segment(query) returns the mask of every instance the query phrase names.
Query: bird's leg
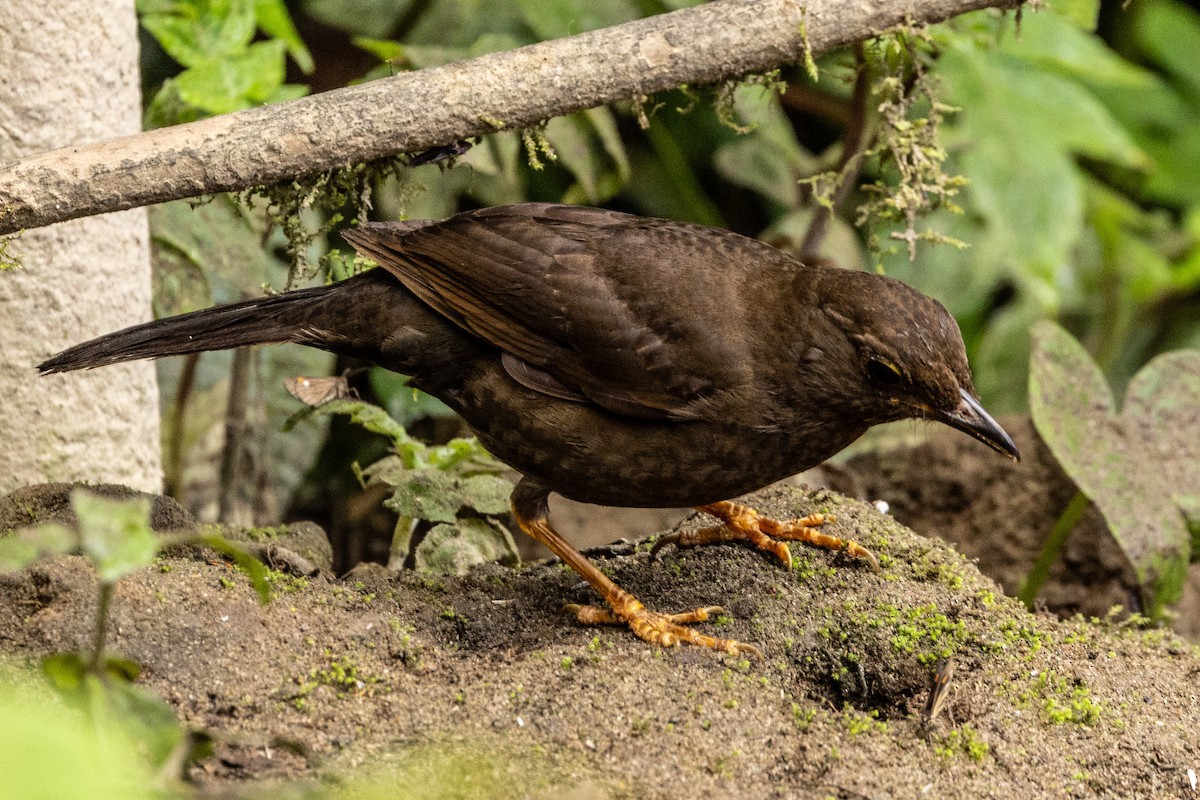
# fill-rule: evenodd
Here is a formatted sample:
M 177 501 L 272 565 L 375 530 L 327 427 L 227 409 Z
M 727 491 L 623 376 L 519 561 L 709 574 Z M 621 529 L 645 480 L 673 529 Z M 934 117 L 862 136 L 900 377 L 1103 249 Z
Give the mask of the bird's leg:
M 609 608 L 571 604 L 566 607 L 582 624 L 625 624 L 642 639 L 656 645 L 671 646 L 684 642 L 722 651 L 732 655 L 743 653 L 761 654 L 755 647 L 733 640 L 708 636 L 684 626 L 688 623 L 706 621 L 710 615 L 722 612 L 720 607 L 706 607 L 679 614 L 665 614 L 647 610 L 639 600 L 617 585 L 555 531 L 548 521 L 548 503 L 549 489 L 529 479 L 524 479 L 515 487 L 511 502 L 515 519 L 523 531 L 546 546 L 582 577 L 603 597 Z
M 815 528 L 834 520 L 834 516 L 816 513 L 798 519 L 781 521 L 761 516 L 749 506 L 731 501 L 723 501 L 696 508 L 721 520 L 723 525 L 691 531 L 673 533 L 662 537 L 655 543 L 651 551 L 652 558 L 664 545 L 673 544 L 678 547 L 689 547 L 713 543 L 735 541 L 748 541 L 757 548 L 773 555 L 790 567 L 791 559 L 789 546 L 782 540 L 803 542 L 826 549 L 844 551 L 851 556 L 866 559 L 875 571 L 879 571 L 878 561 L 871 551 L 855 542 L 822 533 Z

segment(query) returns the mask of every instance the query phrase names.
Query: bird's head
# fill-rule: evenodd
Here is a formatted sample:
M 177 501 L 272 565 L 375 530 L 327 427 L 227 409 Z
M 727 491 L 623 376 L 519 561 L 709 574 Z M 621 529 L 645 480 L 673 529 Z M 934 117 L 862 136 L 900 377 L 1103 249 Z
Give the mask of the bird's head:
M 852 354 L 857 373 L 851 378 L 862 413 L 881 421 L 914 418 L 938 421 L 965 432 L 1000 453 L 1019 461 L 1019 451 L 1011 438 L 985 410 L 975 394 L 962 337 L 956 321 L 941 303 L 894 279 L 871 273 L 839 270 L 838 281 L 847 283 L 836 296 L 854 300 L 825 306 L 826 315 L 843 334 Z

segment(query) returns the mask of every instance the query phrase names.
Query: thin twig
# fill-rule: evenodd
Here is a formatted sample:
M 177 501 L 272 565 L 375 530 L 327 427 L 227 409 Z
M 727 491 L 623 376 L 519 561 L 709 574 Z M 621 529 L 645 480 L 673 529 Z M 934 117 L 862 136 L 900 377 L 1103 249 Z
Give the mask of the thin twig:
M 218 519 L 223 522 L 231 521 L 233 511 L 237 503 L 241 482 L 241 457 L 244 447 L 247 406 L 252 349 L 244 347 L 234 350 L 230 379 L 229 395 L 225 423 L 225 438 L 221 460 L 218 508 Z
M 185 356 L 174 399 L 172 416 L 167 434 L 167 454 L 170 460 L 166 465 L 164 479 L 164 494 L 182 503 L 184 430 L 187 407 L 193 392 L 200 352 Z
M 870 84 L 870 72 L 862 43 L 855 45 L 857 71 L 850 109 L 850 118 L 843 137 L 843 152 L 838 166 L 839 184 L 828 205 L 818 203 L 799 251 L 800 260 L 811 261 L 818 258 L 820 249 L 835 211 L 842 205 L 857 181 L 861 171 L 863 155 L 869 144 L 867 137 L 868 119 L 868 105 L 871 93 Z

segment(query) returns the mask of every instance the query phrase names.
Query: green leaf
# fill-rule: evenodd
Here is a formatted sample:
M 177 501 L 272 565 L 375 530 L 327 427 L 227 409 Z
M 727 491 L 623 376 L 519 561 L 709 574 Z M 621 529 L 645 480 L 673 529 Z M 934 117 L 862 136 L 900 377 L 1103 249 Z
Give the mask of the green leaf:
M 79 699 L 77 693 L 83 691 L 86 676 L 91 672 L 87 654 L 76 651 L 48 655 L 42 659 L 41 665 L 42 671 L 55 689 L 65 697 Z M 133 683 L 141 674 L 141 667 L 132 660 L 118 656 L 106 655 L 101 659 L 97 676 L 114 682 Z
M 1138 4 L 1134 26 L 1135 36 L 1152 58 L 1183 81 L 1193 98 L 1200 98 L 1200 63 L 1196 56 L 1200 49 L 1200 14 L 1185 5 L 1174 0 L 1154 0 Z
M 198 537 L 198 541 L 205 545 L 230 558 L 239 569 L 246 574 L 261 603 L 266 604 L 271 600 L 271 587 L 266 566 L 255 557 L 239 546 L 220 535 L 213 533 L 207 533 Z
M 183 101 L 210 114 L 223 114 L 264 103 L 282 86 L 284 77 L 284 43 L 276 40 L 255 43 L 242 52 L 197 63 L 174 79 L 174 85 Z
M 404 426 L 391 417 L 386 410 L 376 405 L 358 400 L 343 399 L 330 401 L 312 409 L 309 413 L 314 416 L 324 416 L 338 414 L 349 415 L 352 422 L 362 426 L 371 432 L 391 438 L 394 447 L 398 448 L 408 444 L 411 440 Z
M 104 658 L 98 675 L 90 671 L 85 657 L 78 652 L 51 655 L 42 660 L 42 670 L 53 687 L 66 702 L 89 716 L 93 724 L 118 730 L 139 748 L 155 768 L 163 767 L 180 746 L 186 744 L 187 734 L 181 726 L 172 707 L 153 693 L 133 683 L 140 673 L 140 667 L 131 660 L 111 656 Z
M 353 45 L 373 55 L 381 61 L 389 62 L 399 58 L 403 55 L 405 47 L 403 43 L 390 40 L 379 39 L 363 36 L 356 36 L 351 40 Z
M 87 672 L 86 659 L 82 653 L 74 651 L 48 655 L 42 659 L 41 670 L 55 690 L 65 697 L 71 698 L 79 691 Z
M 1157 83 L 1157 78 L 1149 71 L 1126 60 L 1106 45 L 1103 39 L 1091 32 L 1095 24 L 1081 27 L 1059 13 L 1028 13 L 1023 16 L 1020 37 L 1007 37 L 1002 44 L 1003 51 L 1016 56 L 1029 63 L 1047 68 L 1090 85 L 1118 86 L 1137 90 L 1150 88 Z
M 598 3 L 593 0 L 515 0 L 525 22 L 541 40 L 556 39 L 610 26 L 637 19 L 640 15 L 636 6 L 628 0 L 608 0 Z
M 1155 217 L 1126 196 L 1093 179 L 1089 179 L 1087 187 L 1088 215 L 1095 233 L 1103 247 L 1103 264 L 1095 280 L 1111 282 L 1114 273 L 1121 277 L 1121 291 L 1110 302 L 1125 304 L 1131 315 L 1139 303 L 1153 302 L 1171 287 L 1173 278 L 1170 264 L 1155 239 Z M 1106 292 L 1106 287 L 1087 287 L 1094 291 Z M 1087 303 L 1086 295 L 1080 302 Z
M 495 475 L 476 475 L 462 479 L 460 494 L 463 507 L 484 514 L 503 514 L 508 512 L 513 488 L 513 484 L 505 478 Z
M 165 795 L 162 786 L 157 784 L 141 748 L 125 734 L 118 720 L 107 714 L 100 718 L 84 719 L 78 708 L 45 691 L 45 685 L 32 674 L 7 669 L 0 676 L 0 750 L 3 754 L 4 770 L 0 793 L 10 798 L 55 798 L 59 800 L 92 800 L 96 798 L 121 798 L 125 800 L 161 800 Z
M 1200 476 L 1200 352 L 1186 351 L 1159 356 L 1136 375 L 1128 387 L 1124 412 L 1117 414 L 1112 394 L 1098 367 L 1074 338 L 1052 322 L 1035 325 L 1030 380 L 1030 406 L 1036 429 L 1066 472 L 1102 513 L 1114 537 L 1131 562 L 1147 596 L 1148 613 L 1156 617 L 1180 596 L 1190 549 L 1190 535 L 1176 496 L 1193 490 Z
M 93 561 L 102 582 L 112 584 L 128 573 L 152 563 L 158 554 L 160 543 L 149 524 L 150 501 L 146 498 L 117 500 L 96 496 L 82 489 L 75 489 L 71 495 L 71 504 L 79 522 L 79 535 L 83 552 Z
M 374 37 L 382 37 L 393 31 L 400 18 L 407 13 L 415 0 L 307 0 L 302 4 L 303 14 L 337 30 Z M 437 5 L 454 5 L 438 3 Z
M 797 183 L 800 177 L 815 174 L 821 170 L 819 160 L 802 147 L 797 140 L 794 130 L 783 113 L 775 93 L 758 86 L 743 86 L 735 94 L 735 105 L 740 119 L 752 130 L 719 147 L 713 157 L 713 163 L 724 178 L 732 183 L 751 189 L 787 208 L 795 208 L 800 192 Z
M 1024 35 L 1024 26 L 1030 24 L 1031 18 L 1035 19 L 1048 16 L 1058 16 L 1070 22 L 1075 28 L 1087 31 L 1092 31 L 1096 28 L 1100 6 L 1099 0 L 1048 0 L 1048 10 L 1032 14 L 1025 14 L 1022 20 L 1022 35 Z
M 426 469 L 417 471 L 410 471 L 396 484 L 391 497 L 384 502 L 386 506 L 402 516 L 438 522 L 454 522 L 462 506 L 458 478 L 443 471 Z
M 130 738 L 139 744 L 139 749 L 146 755 L 153 766 L 160 768 L 167 764 L 177 749 L 187 746 L 187 734 L 181 725 L 172 706 L 145 688 L 126 681 L 107 681 L 102 684 L 104 699 L 110 716 L 122 726 Z M 102 686 L 97 683 L 89 685 L 96 687 Z
M 478 475 L 463 477 L 437 469 L 406 470 L 392 473 L 387 482 L 395 487 L 392 495 L 384 504 L 402 516 L 438 522 L 454 522 L 462 510 L 472 510 L 482 514 L 501 514 L 508 511 L 512 485 L 508 480 L 496 475 Z
M 508 469 L 505 465 L 495 459 L 479 442 L 474 436 L 469 438 L 455 438 L 443 445 L 433 446 L 428 449 L 426 457 L 429 465 L 443 470 L 466 476 L 477 474 L 500 474 Z
M 238 55 L 250 44 L 256 30 L 255 11 L 255 0 L 180 0 L 150 8 L 146 5 L 139 6 L 143 11 L 141 23 L 173 59 L 187 67 Z
M 576 179 L 587 203 L 597 204 L 608 198 L 600 196 L 600 188 L 606 168 L 605 159 L 598 142 L 591 136 L 591 127 L 586 116 L 582 114 L 552 118 L 546 125 L 545 133 L 560 163 L 569 170 Z
M 950 39 L 937 68 L 949 92 L 948 99 L 961 109 L 952 132 L 956 149 L 962 150 L 962 170 L 971 180 L 966 192 L 973 210 L 984 217 L 982 237 L 971 243 L 987 258 L 996 258 L 1015 277 L 1022 280 L 1040 307 L 1052 312 L 1059 307 L 1063 264 L 1068 264 L 1084 230 L 1083 180 L 1075 156 L 1084 155 L 1137 169 L 1149 167 L 1149 161 L 1124 128 L 1080 82 L 1046 70 L 1010 54 L 984 51 L 964 38 Z
M 1144 443 L 1162 481 L 1160 487 L 1181 512 L 1190 512 L 1194 495 L 1200 485 L 1200 350 L 1185 350 L 1162 354 L 1154 358 L 1134 376 L 1127 388 L 1123 412 L 1127 435 Z
M 415 554 L 416 569 L 447 574 L 465 574 L 470 568 L 479 564 L 511 559 L 516 555 L 515 545 L 509 532 L 501 527 L 494 527 L 484 520 L 476 518 L 464 518 L 452 524 L 445 523 L 434 526 L 420 543 Z
M 49 523 L 39 526 L 15 531 L 7 535 L 0 536 L 0 573 L 17 571 L 41 559 L 67 553 L 78 547 L 78 539 L 75 532 L 64 526 L 57 524 Z
M 311 54 L 299 35 L 285 4 L 284 0 L 255 0 L 254 9 L 257 26 L 270 37 L 283 41 L 289 54 L 303 73 L 310 74 L 315 67 Z

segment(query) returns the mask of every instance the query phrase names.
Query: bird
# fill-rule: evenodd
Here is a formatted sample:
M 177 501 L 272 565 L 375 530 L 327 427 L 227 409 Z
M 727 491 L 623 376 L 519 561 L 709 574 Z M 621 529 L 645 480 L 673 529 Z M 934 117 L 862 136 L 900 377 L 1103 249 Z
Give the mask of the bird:
M 669 540 L 679 547 L 738 539 L 790 563 L 789 540 L 842 551 L 877 564 L 868 548 L 819 531 L 829 520 L 818 513 L 798 520 L 770 520 L 734 499 L 825 462 L 877 424 L 912 418 L 946 423 L 1016 460 L 1019 449 L 977 399 L 959 326 L 943 304 L 886 275 L 796 259 L 765 243 L 724 229 L 582 206 L 526 203 L 464 211 L 440 220 L 370 222 L 342 233 L 359 255 L 378 265 L 339 282 L 252 299 L 141 324 L 70 347 L 38 365 L 43 375 L 97 367 L 118 362 L 290 341 L 369 361 L 409 377 L 409 384 L 440 399 L 460 415 L 486 449 L 521 475 L 510 498 L 514 520 L 592 586 L 606 605 L 568 605 L 581 624 L 623 624 L 654 646 L 692 644 L 734 654 L 759 652 L 753 644 L 707 635 L 694 626 L 722 609 L 716 605 L 675 613 L 654 611 L 616 584 L 555 530 L 549 518 L 550 493 L 602 507 L 693 507 L 719 519 L 718 526 Z

